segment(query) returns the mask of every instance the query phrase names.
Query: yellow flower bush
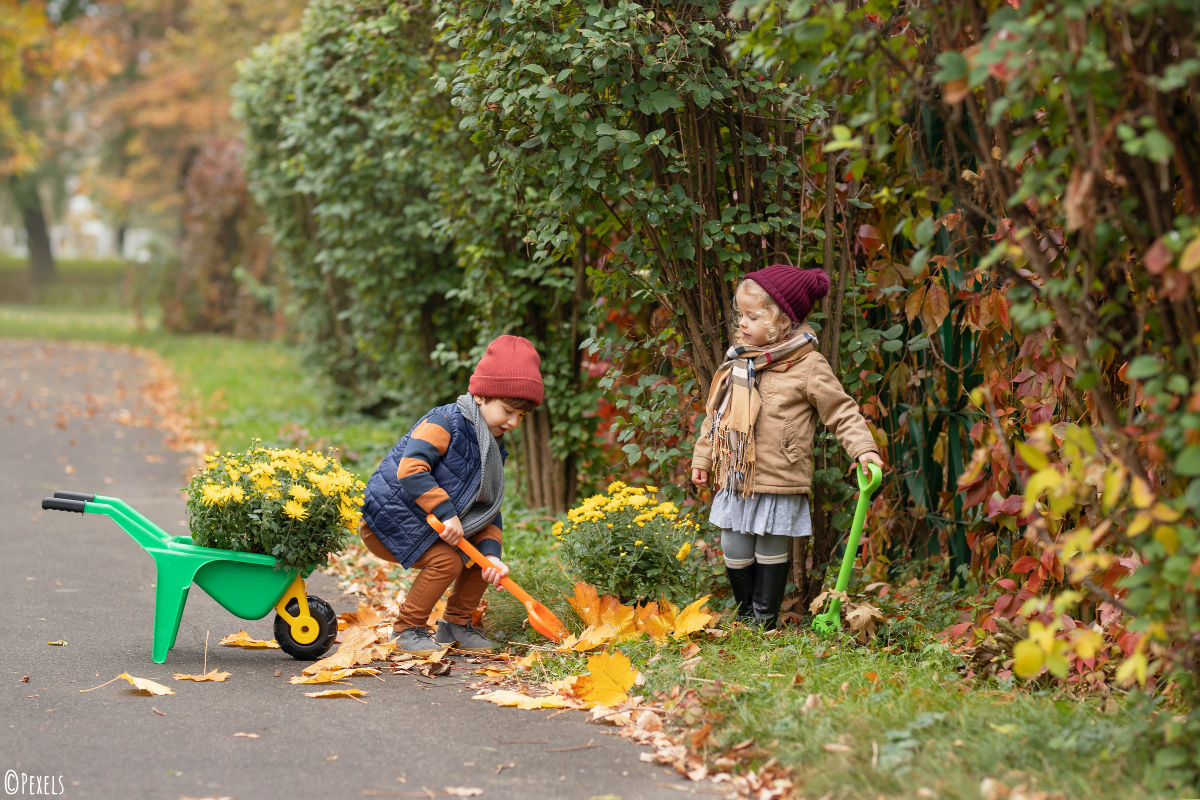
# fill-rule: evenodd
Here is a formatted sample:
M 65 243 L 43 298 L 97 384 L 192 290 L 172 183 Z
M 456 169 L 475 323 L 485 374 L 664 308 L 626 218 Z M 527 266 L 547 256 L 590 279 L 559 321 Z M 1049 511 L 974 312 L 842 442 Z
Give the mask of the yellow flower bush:
M 656 503 L 653 497 L 656 487 L 632 487 L 621 481 L 613 481 L 605 492 L 585 499 L 567 513 L 566 519 L 553 524 L 552 532 L 560 543 L 559 557 L 574 577 L 594 587 L 603 594 L 614 594 L 624 602 L 662 596 L 670 598 L 692 597 L 699 578 L 697 564 L 687 558 L 699 526 L 670 502 Z
M 237 551 L 270 554 L 284 566 L 303 567 L 323 562 L 330 553 L 342 550 L 348 537 L 358 529 L 365 485 L 342 467 L 338 459 L 314 452 L 256 446 L 243 453 L 215 453 L 205 457 L 206 465 L 188 484 L 188 506 L 193 543 L 198 545 Z

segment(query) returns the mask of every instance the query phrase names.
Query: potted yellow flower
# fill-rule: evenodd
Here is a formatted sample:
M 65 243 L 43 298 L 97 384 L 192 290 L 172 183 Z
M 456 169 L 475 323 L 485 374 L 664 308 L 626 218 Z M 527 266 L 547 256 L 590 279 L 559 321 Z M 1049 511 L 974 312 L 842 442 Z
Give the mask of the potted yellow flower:
M 572 576 L 595 587 L 599 593 L 615 595 L 625 602 L 665 596 L 669 599 L 688 599 L 694 595 L 700 576 L 698 568 L 689 557 L 699 526 L 689 515 L 682 515 L 672 502 L 655 503 L 656 487 L 633 487 L 617 480 L 607 487 L 606 493 L 589 497 L 568 512 L 566 520 L 555 523 L 552 530 L 560 544 L 560 558 Z
M 337 458 L 308 451 L 254 447 L 245 452 L 208 455 L 204 469 L 189 482 L 187 503 L 193 542 L 198 545 L 242 552 L 260 553 L 274 556 L 282 566 L 305 567 L 324 562 L 328 555 L 343 549 L 349 536 L 358 530 L 364 484 L 343 468 Z

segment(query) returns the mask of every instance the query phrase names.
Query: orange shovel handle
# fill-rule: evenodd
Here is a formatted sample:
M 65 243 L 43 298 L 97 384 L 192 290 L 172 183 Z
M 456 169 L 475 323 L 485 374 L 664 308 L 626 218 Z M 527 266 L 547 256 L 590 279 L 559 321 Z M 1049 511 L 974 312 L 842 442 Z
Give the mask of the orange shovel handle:
M 487 559 L 476 547 L 464 537 L 459 540 L 457 547 L 465 553 L 477 564 L 482 568 L 490 568 L 490 563 Z M 510 592 L 523 604 L 527 604 L 535 602 L 531 596 L 513 580 L 507 576 L 501 579 L 501 585 Z M 443 532 L 446 526 L 432 514 L 428 514 L 427 522 L 433 529 L 439 533 Z

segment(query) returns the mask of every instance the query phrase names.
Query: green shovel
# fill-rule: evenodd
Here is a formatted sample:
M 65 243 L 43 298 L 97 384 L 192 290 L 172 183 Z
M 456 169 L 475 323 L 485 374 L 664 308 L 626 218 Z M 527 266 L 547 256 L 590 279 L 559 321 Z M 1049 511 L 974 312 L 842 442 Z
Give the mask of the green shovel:
M 835 588 L 836 592 L 845 592 L 857 557 L 858 546 L 871 496 L 881 483 L 883 473 L 876 464 L 868 463 L 870 477 L 868 481 L 862 470 L 862 465 L 856 465 L 856 476 L 860 491 L 850 532 Z M 830 636 L 839 629 L 841 624 L 840 616 L 841 600 L 834 597 L 830 602 L 828 610 L 814 618 L 812 625 L 815 631 L 824 636 Z

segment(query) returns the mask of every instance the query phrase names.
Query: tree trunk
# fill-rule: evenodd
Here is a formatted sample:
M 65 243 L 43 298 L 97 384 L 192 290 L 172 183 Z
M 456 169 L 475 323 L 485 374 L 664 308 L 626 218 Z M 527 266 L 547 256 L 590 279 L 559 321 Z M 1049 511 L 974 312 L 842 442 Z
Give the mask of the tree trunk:
M 527 415 L 521 427 L 524 475 L 527 502 L 531 508 L 545 508 L 556 514 L 566 513 L 574 499 L 574 489 L 577 476 L 573 458 L 565 462 L 554 457 L 551 452 L 552 425 L 550 413 L 543 405 Z
M 15 177 L 10 179 L 10 186 L 15 203 L 21 212 L 27 236 L 31 277 L 35 286 L 44 286 L 56 277 L 56 266 L 52 251 L 48 228 L 40 196 L 36 178 L 27 176 L 20 178 Z

